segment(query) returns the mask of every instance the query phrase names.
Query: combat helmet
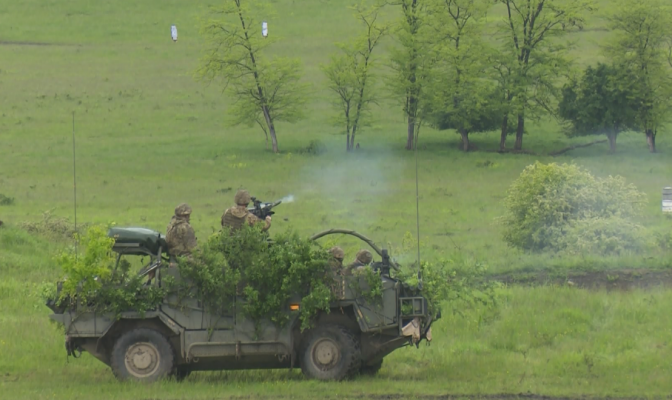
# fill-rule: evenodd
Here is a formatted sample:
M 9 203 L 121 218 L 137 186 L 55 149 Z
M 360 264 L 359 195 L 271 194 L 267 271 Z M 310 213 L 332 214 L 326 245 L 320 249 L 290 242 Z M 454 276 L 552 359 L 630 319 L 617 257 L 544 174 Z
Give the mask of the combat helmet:
M 356 255 L 356 260 L 360 262 L 362 264 L 367 265 L 372 261 L 373 257 L 370 251 L 369 251 L 365 249 L 361 249 Z
M 344 251 L 339 246 L 335 246 L 329 249 L 329 253 L 335 258 L 341 260 L 343 260 L 344 256 Z
M 245 205 L 249 204 L 251 200 L 251 196 L 247 190 L 241 189 L 242 190 L 238 190 L 234 198 L 236 205 Z
M 186 203 L 182 203 L 175 208 L 175 215 L 178 216 L 183 216 L 190 215 L 192 212 L 192 208 Z

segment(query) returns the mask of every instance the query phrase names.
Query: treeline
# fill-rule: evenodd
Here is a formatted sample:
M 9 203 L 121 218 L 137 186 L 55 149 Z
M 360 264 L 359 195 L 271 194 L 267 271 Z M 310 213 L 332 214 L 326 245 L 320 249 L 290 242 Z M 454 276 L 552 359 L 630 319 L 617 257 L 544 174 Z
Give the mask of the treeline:
M 666 0 L 614 0 L 606 10 L 598 10 L 594 0 L 370 0 L 353 6 L 354 24 L 360 30 L 354 39 L 338 44 L 328 64 L 322 66 L 334 104 L 334 120 L 346 133 L 346 150 L 353 149 L 356 136 L 371 118 L 371 104 L 384 97 L 397 101 L 406 121 L 405 148 L 414 150 L 421 125 L 459 133 L 464 151 L 470 150 L 469 134 L 496 130 L 501 131 L 499 149 L 505 152 L 507 136 L 515 135 L 514 151 L 522 150 L 527 121 L 554 117 L 562 121 L 568 136 L 605 134 L 614 153 L 618 134 L 624 131 L 639 131 L 646 138 L 650 151 L 655 152 L 656 136 L 672 114 L 672 4 Z M 268 15 L 267 3 L 257 0 L 225 0 L 224 5 L 211 9 L 210 18 L 203 23 L 202 32 L 209 43 L 209 50 L 201 63 L 200 77 L 206 80 L 223 80 L 228 96 L 236 100 L 229 113 L 231 124 L 259 125 L 277 153 L 278 145 L 275 123 L 281 121 L 295 122 L 304 117 L 309 86 L 300 82 L 302 71 L 300 59 L 266 57 L 264 51 L 275 39 L 260 35 L 261 15 Z M 595 55 L 601 55 L 606 61 L 579 71 L 571 53 L 574 43 L 568 35 L 573 31 L 586 29 L 587 21 L 606 21 L 609 36 L 600 43 Z M 390 36 L 395 44 L 387 57 L 379 56 L 375 50 L 385 36 Z M 392 21 L 382 21 L 388 10 L 396 13 Z

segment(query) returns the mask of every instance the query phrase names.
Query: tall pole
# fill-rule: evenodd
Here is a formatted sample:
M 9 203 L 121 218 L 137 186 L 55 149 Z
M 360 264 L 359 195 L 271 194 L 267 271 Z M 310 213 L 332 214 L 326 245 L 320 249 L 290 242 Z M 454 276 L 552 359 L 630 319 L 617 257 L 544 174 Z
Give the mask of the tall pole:
M 76 173 L 75 140 L 75 113 L 73 110 L 72 117 L 72 133 L 73 155 L 73 187 L 74 209 L 74 219 L 75 241 L 75 254 L 77 260 L 77 247 L 78 243 L 77 232 L 77 212 L 76 189 Z
M 419 123 L 416 131 L 414 147 L 415 147 L 415 169 L 416 177 L 415 175 L 416 185 L 416 220 L 417 242 L 417 252 L 418 274 L 418 278 L 421 279 L 420 252 L 420 234 L 419 211 L 419 198 L 418 159 L 418 138 L 420 129 L 420 125 Z

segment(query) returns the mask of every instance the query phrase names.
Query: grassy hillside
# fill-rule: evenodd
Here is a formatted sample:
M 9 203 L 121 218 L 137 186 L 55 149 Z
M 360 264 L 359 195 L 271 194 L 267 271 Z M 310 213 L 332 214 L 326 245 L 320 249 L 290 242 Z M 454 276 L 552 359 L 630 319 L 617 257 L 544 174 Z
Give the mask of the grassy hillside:
M 293 227 L 306 234 L 335 226 L 356 229 L 380 242 L 397 241 L 407 232 L 415 232 L 415 186 L 414 155 L 403 150 L 405 127 L 399 106 L 389 99 L 374 109 L 374 124 L 359 136 L 360 152 L 346 155 L 339 128 L 327 124 L 331 111 L 319 64 L 327 61 L 335 43 L 357 30 L 344 1 L 274 1 L 278 15 L 269 20 L 270 33 L 285 38 L 271 51 L 301 58 L 305 66 L 305 80 L 314 85 L 307 119 L 294 125 L 280 124 L 278 128 L 281 155 L 265 151 L 263 134 L 258 129 L 224 126 L 224 114 L 230 101 L 221 95 L 221 88 L 199 84 L 193 77 L 202 50 L 197 21 L 207 2 L 107 2 L 94 5 L 83 2 L 56 3 L 28 2 L 5 4 L 0 15 L 0 133 L 3 139 L 3 154 L 0 158 L 0 193 L 15 199 L 13 205 L 0 207 L 0 219 L 13 224 L 39 219 L 44 211 L 73 219 L 72 111 L 75 115 L 77 158 L 77 210 L 80 221 L 113 221 L 123 225 L 142 225 L 163 231 L 177 203 L 187 201 L 194 207 L 193 225 L 201 238 L 217 227 L 222 210 L 231 205 L 235 190 L 243 186 L 265 201 L 293 194 L 296 202 L 280 206 L 272 231 Z M 666 233 L 670 221 L 660 218 L 660 188 L 669 184 L 670 154 L 665 131 L 659 138 L 659 154 L 648 154 L 642 134 L 625 134 L 620 138 L 618 155 L 608 155 L 606 144 L 576 150 L 559 157 L 496 154 L 497 133 L 474 135 L 473 142 L 480 151 L 467 154 L 458 151 L 458 134 L 422 128 L 419 150 L 421 236 L 428 256 L 458 252 L 487 262 L 495 270 L 550 267 L 666 267 L 670 264 L 661 253 L 652 258 L 624 257 L 617 259 L 564 259 L 522 255 L 504 246 L 496 218 L 504 212 L 501 201 L 510 182 L 534 160 L 579 163 L 598 175 L 621 174 L 650 195 L 643 224 Z M 525 139 L 525 148 L 541 155 L 590 138 L 567 140 L 552 121 L 533 125 Z M 605 36 L 596 18 L 585 31 L 572 35 L 579 43 L 575 52 L 582 64 L 593 60 L 597 41 Z M 329 152 L 319 157 L 300 153 L 313 139 L 325 143 Z M 173 44 L 169 35 L 170 24 L 178 25 L 179 41 Z M 384 64 L 387 56 L 383 47 L 378 59 Z M 497 8 L 490 19 L 497 19 Z

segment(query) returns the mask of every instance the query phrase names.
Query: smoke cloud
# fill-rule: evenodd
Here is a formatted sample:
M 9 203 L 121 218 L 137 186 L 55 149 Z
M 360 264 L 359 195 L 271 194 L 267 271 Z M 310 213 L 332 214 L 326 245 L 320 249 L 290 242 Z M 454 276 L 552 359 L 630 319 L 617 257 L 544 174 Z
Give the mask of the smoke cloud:
M 290 193 L 290 195 L 283 197 L 281 200 L 282 203 L 293 203 L 295 200 L 294 195 L 291 195 Z
M 310 226 L 313 233 L 332 228 L 339 228 L 355 230 L 371 238 L 381 247 L 387 241 L 400 242 L 398 232 L 407 230 L 414 231 L 415 220 L 407 221 L 404 215 L 398 215 L 399 202 L 407 203 L 415 216 L 415 190 L 414 177 L 413 165 L 408 163 L 404 157 L 389 151 L 372 153 L 359 152 L 338 154 L 338 158 L 326 156 L 316 158 L 302 169 L 299 173 L 303 184 L 298 191 L 301 196 L 301 208 L 306 213 L 296 217 L 303 219 L 306 214 L 311 216 Z M 368 248 L 363 242 L 353 238 L 354 242 L 347 238 L 353 248 L 345 249 L 349 254 L 356 246 Z M 407 222 L 408 228 L 398 226 Z M 396 231 L 393 237 L 390 231 Z

